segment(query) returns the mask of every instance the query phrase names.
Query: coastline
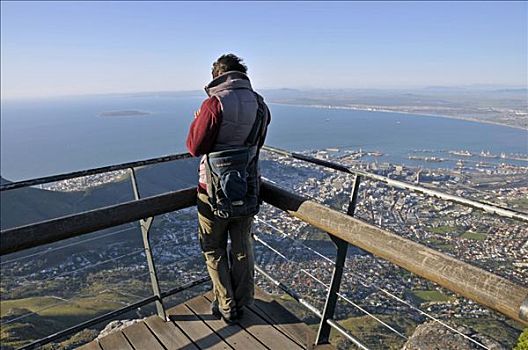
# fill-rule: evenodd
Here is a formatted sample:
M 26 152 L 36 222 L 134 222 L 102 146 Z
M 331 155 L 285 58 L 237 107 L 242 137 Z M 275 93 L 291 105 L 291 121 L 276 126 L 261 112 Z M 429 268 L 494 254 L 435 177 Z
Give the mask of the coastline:
M 464 117 L 460 117 L 448 115 L 434 114 L 400 111 L 378 108 L 377 109 L 364 107 L 364 108 L 359 107 L 343 106 L 324 105 L 320 105 L 298 104 L 290 103 L 268 102 L 271 104 L 281 105 L 285 106 L 304 107 L 308 108 L 331 109 L 336 109 L 351 110 L 371 112 L 381 112 L 394 113 L 418 116 L 438 117 L 451 119 L 468 121 L 480 123 L 484 124 L 488 124 L 507 127 L 521 130 L 528 131 L 528 126 L 526 127 L 485 120 L 480 119 L 476 118 Z

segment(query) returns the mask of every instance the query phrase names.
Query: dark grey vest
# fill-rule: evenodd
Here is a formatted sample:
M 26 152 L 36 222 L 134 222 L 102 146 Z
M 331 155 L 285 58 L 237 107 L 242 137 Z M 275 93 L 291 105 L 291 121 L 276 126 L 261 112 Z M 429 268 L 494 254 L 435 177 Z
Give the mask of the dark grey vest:
M 234 71 L 225 73 L 214 79 L 205 89 L 208 95 L 218 98 L 222 109 L 222 120 L 216 142 L 212 149 L 215 151 L 224 150 L 233 148 L 243 146 L 252 128 L 255 121 L 258 104 L 248 78 L 244 73 Z

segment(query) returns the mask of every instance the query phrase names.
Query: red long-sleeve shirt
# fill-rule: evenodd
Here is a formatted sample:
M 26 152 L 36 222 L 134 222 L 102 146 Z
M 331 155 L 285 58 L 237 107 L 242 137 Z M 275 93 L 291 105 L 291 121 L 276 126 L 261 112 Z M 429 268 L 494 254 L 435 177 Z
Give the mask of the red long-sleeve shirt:
M 221 105 L 218 99 L 214 97 L 210 97 L 203 102 L 192 123 L 187 137 L 186 144 L 188 151 L 194 156 L 200 156 L 209 153 L 212 149 L 218 134 L 222 120 L 222 114 Z M 207 187 L 204 180 L 201 175 L 198 187 L 198 191 L 207 194 Z M 201 169 L 204 165 L 200 162 Z M 202 173 L 203 169 L 199 172 Z
M 196 117 L 190 127 L 186 143 L 188 151 L 194 156 L 198 156 L 206 154 L 210 152 L 216 140 L 220 127 L 222 119 L 222 114 L 221 105 L 218 99 L 214 97 L 210 97 L 203 102 Z

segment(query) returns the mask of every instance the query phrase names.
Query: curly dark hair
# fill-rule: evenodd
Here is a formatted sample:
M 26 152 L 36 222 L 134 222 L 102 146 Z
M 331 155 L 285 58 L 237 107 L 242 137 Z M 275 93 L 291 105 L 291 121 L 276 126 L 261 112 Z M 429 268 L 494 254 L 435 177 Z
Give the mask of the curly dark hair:
M 213 63 L 212 72 L 213 78 L 214 78 L 226 72 L 231 71 L 238 71 L 243 73 L 247 73 L 248 67 L 243 63 L 243 59 L 233 54 L 229 53 L 230 54 L 225 54 L 221 56 Z

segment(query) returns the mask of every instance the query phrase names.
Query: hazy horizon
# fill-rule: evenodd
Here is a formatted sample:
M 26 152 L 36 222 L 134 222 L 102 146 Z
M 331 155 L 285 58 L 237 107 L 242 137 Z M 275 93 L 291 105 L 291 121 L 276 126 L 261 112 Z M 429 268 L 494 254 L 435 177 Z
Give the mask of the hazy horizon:
M 526 2 L 249 2 L 242 3 L 221 2 L 27 2 L 1 1 L 1 99 L 163 91 L 197 91 L 210 81 L 210 64 L 221 54 L 232 51 L 245 59 L 254 85 L 258 89 L 414 89 L 431 86 L 491 85 L 523 87 L 528 86 L 528 26 Z
M 499 90 L 524 90 L 528 92 L 528 86 L 516 85 L 498 85 L 476 84 L 467 84 L 469 85 L 437 86 L 394 87 L 370 87 L 366 88 L 354 87 L 330 87 L 326 88 L 308 87 L 277 87 L 273 88 L 256 86 L 254 90 L 267 91 L 295 91 L 302 92 L 325 91 L 348 91 L 381 92 L 385 93 L 392 92 L 433 92 L 442 90 L 449 92 L 463 91 L 476 93 L 481 92 L 491 92 Z M 111 91 L 102 93 L 92 92 L 73 94 L 66 94 L 47 96 L 20 96 L 2 97 L 2 101 L 35 100 L 47 99 L 70 98 L 95 97 L 99 96 L 103 97 L 108 96 L 154 94 L 205 94 L 204 89 L 191 89 L 183 90 L 149 90 L 127 91 Z

